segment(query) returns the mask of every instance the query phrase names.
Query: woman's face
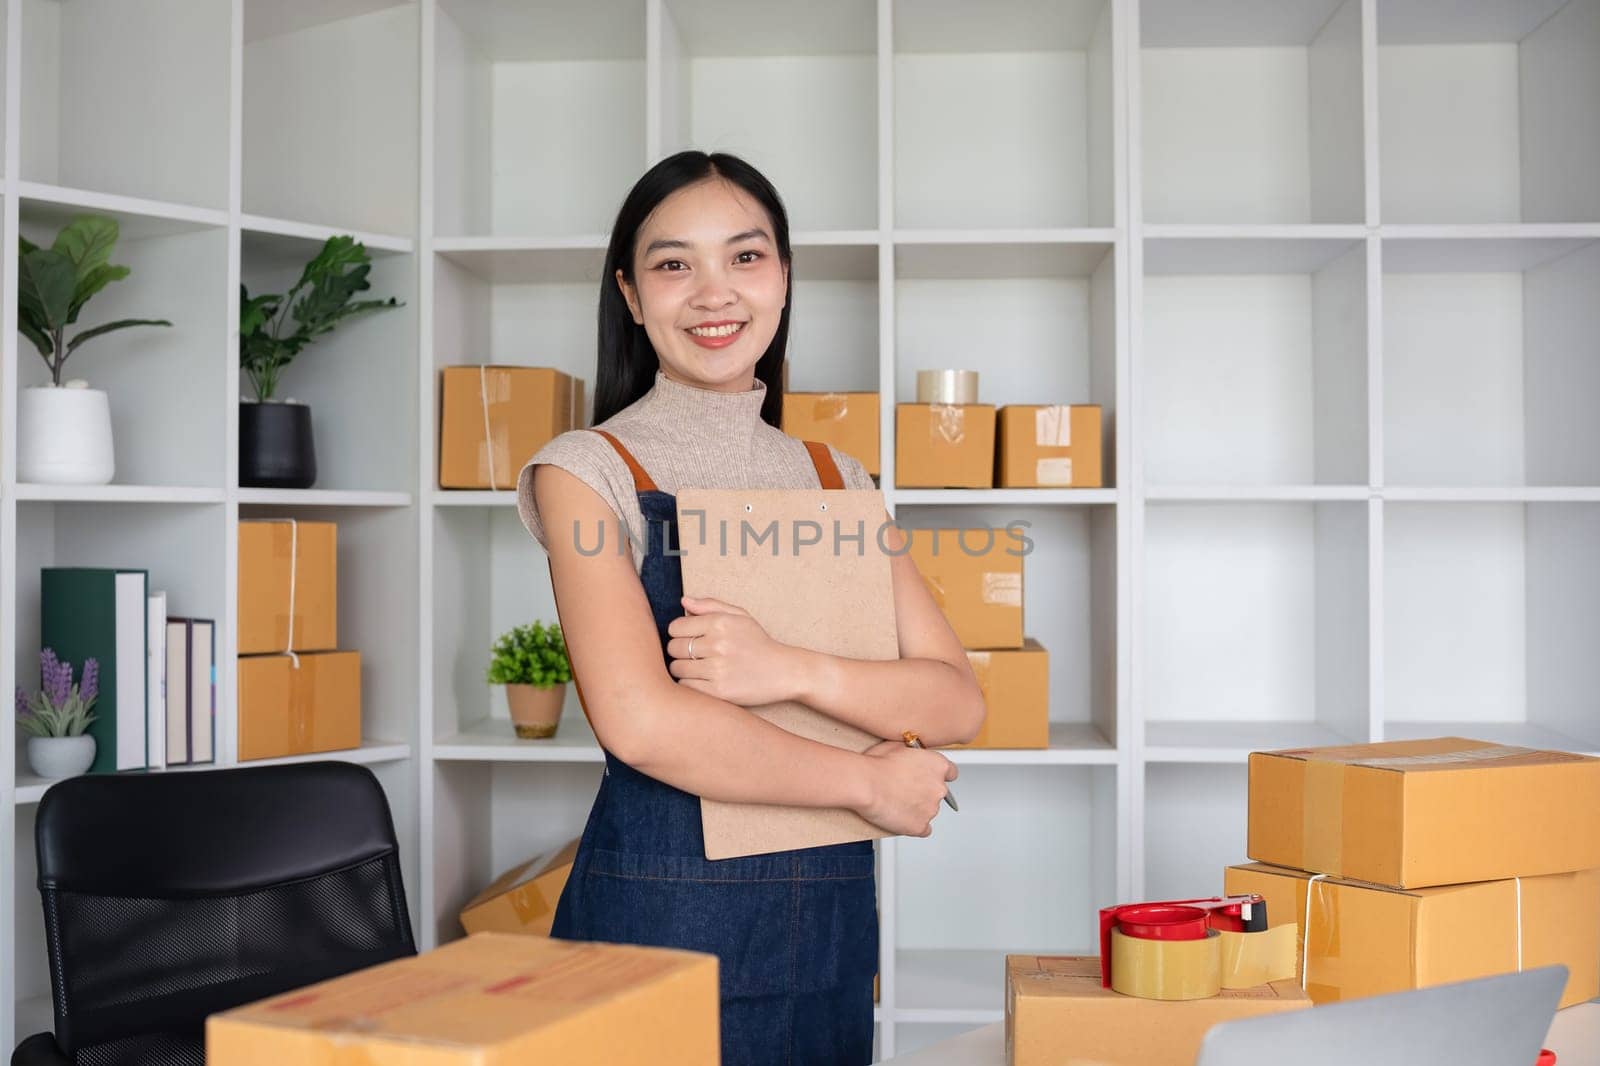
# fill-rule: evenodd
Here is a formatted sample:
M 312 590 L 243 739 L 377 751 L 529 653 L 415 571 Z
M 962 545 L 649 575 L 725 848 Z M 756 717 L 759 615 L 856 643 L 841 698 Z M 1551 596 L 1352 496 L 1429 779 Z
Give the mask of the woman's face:
M 681 188 L 662 201 L 641 228 L 634 249 L 634 285 L 618 270 L 616 278 L 636 322 L 643 325 L 667 376 L 694 386 L 740 392 L 753 387 L 754 367 L 774 338 L 785 302 L 787 267 L 779 260 L 771 221 L 757 200 L 729 181 L 713 178 Z

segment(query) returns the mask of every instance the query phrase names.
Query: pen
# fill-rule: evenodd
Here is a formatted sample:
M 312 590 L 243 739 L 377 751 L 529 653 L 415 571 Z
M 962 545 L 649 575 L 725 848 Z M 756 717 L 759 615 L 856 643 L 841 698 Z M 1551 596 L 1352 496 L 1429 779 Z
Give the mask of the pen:
M 925 748 L 916 732 L 907 730 L 903 734 L 903 738 L 908 747 L 917 748 Z M 950 806 L 952 810 L 959 811 L 959 807 L 954 799 L 953 794 L 947 787 L 943 800 Z

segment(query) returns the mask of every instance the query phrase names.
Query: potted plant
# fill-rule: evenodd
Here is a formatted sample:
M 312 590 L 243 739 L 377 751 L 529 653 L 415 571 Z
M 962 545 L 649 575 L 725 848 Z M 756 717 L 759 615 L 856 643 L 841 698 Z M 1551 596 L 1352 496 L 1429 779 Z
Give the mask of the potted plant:
M 524 739 L 549 738 L 556 732 L 564 702 L 567 682 L 571 680 L 570 664 L 560 626 L 535 622 L 517 626 L 500 636 L 494 643 L 487 678 L 490 684 L 505 684 L 509 711 L 517 736 Z
M 310 407 L 290 400 L 280 402 L 276 397 L 280 376 L 304 347 L 345 319 L 364 312 L 401 306 L 397 299 L 353 300 L 356 293 L 369 289 L 370 259 L 364 245 L 346 234 L 329 238 L 288 293 L 252 295 L 241 285 L 239 340 L 240 365 L 254 387 L 256 401 L 240 403 L 240 434 L 239 485 L 253 487 L 310 488 L 316 480 L 316 466 Z
M 109 397 L 80 378 L 62 383 L 63 363 L 80 345 L 98 336 L 134 326 L 171 326 L 167 320 L 121 319 L 78 331 L 68 341 L 65 328 L 75 324 L 86 302 L 108 284 L 126 277 L 130 268 L 108 262 L 119 235 L 118 223 L 110 217 L 86 215 L 74 218 L 60 230 L 50 248 L 41 248 L 19 236 L 18 281 L 18 331 L 33 343 L 51 371 L 51 385 L 23 388 L 18 400 L 18 480 L 25 482 L 65 484 L 107 484 L 115 474 Z
M 41 690 L 30 698 L 20 686 L 16 689 L 17 722 L 28 736 L 27 751 L 28 762 L 34 773 L 43 778 L 54 779 L 82 774 L 92 765 L 96 751 L 96 739 L 84 731 L 97 717 L 90 711 L 97 698 L 98 664 L 95 658 L 85 660 L 80 684 L 73 683 L 71 665 L 58 659 L 50 647 L 41 652 Z

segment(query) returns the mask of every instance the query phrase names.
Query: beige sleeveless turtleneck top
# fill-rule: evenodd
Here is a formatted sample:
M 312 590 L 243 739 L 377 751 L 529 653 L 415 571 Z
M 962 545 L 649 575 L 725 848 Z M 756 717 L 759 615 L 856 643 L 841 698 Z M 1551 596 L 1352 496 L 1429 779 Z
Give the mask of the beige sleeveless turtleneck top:
M 760 418 L 767 387 L 758 379 L 751 390 L 732 393 L 694 387 L 671 379 L 658 369 L 651 390 L 597 427 L 612 433 L 630 452 L 663 492 L 675 494 L 680 488 L 816 488 L 818 473 L 803 443 Z M 632 474 L 616 450 L 599 434 L 585 428 L 561 434 L 542 447 L 520 471 L 517 486 L 518 515 L 533 537 L 548 551 L 550 533 L 539 518 L 532 489 L 534 467 L 545 462 L 563 468 L 593 489 L 623 521 L 630 540 L 636 571 L 641 567 L 648 541 Z M 846 489 L 872 489 L 876 487 L 860 461 L 828 446 Z

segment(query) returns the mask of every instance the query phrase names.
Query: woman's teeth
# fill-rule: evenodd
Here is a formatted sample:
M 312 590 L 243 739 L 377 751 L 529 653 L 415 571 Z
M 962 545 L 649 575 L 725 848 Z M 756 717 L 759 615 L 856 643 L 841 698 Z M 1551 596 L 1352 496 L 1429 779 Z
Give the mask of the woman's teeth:
M 744 324 L 738 323 L 706 328 L 692 328 L 688 330 L 692 335 L 704 337 L 721 337 L 730 335 L 742 329 Z

